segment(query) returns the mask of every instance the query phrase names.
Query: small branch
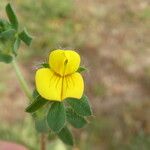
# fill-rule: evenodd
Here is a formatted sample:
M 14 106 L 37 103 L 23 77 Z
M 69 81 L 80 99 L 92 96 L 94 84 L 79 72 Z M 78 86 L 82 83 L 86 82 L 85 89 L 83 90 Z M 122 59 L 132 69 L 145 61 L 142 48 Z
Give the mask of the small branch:
M 46 138 L 45 134 L 41 134 L 40 137 L 41 135 L 40 147 L 41 145 L 41 150 L 46 150 Z
M 22 89 L 28 98 L 28 99 L 32 101 L 33 100 L 32 95 L 28 86 L 23 76 L 17 63 L 15 57 L 12 62 L 12 65 L 16 73 L 16 75 L 19 81 L 21 89 Z

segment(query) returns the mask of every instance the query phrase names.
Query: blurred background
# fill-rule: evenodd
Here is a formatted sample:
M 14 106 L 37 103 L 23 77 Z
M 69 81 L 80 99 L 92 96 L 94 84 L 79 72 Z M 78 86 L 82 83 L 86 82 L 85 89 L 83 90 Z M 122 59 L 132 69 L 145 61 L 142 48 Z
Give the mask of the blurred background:
M 34 82 L 35 66 L 44 61 L 50 51 L 54 49 L 75 49 L 82 55 L 82 65 L 88 68 L 88 73 L 83 73 L 86 85 L 85 93 L 89 96 L 94 112 L 94 116 L 89 124 L 83 129 L 77 130 L 73 130 L 76 140 L 76 144 L 73 150 L 150 150 L 150 48 L 150 4 L 148 0 L 96 0 L 24 0 L 0 0 L 0 17 L 5 19 L 5 6 L 8 1 L 12 3 L 16 11 L 22 27 L 27 27 L 28 31 L 35 37 L 30 49 L 23 44 L 19 52 L 19 61 L 21 69 L 33 90 Z M 0 140 L 8 140 L 23 144 L 32 150 L 38 150 L 39 144 L 38 136 L 34 128 L 30 115 L 24 112 L 25 107 L 28 105 L 28 101 L 25 97 L 24 93 L 21 91 L 12 66 L 0 63 Z M 48 149 L 65 150 L 65 146 L 58 140 L 51 139 L 48 143 Z

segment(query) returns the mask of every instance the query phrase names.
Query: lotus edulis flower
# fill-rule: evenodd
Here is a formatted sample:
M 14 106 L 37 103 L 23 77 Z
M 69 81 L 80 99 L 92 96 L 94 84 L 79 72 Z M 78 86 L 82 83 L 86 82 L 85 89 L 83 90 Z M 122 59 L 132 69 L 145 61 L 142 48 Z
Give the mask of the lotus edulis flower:
M 50 68 L 41 68 L 36 71 L 35 80 L 36 84 L 36 88 L 39 94 L 44 98 L 48 100 L 57 101 L 62 101 L 66 99 L 67 98 L 74 98 L 79 99 L 82 97 L 84 89 L 84 82 L 82 77 L 80 73 L 78 72 L 77 71 L 80 65 L 80 55 L 76 52 L 72 50 L 59 50 L 59 49 L 51 52 L 49 56 L 49 64 Z

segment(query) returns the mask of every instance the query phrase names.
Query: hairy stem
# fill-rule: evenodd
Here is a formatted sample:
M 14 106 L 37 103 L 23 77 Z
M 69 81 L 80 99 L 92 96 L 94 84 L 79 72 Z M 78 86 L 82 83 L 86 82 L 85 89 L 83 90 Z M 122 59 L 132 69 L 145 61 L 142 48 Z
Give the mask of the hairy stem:
M 15 57 L 12 62 L 12 65 L 16 73 L 16 75 L 19 81 L 21 89 L 23 90 L 25 94 L 28 98 L 29 100 L 33 101 L 32 95 L 28 86 L 28 85 L 23 76 L 17 63 Z M 41 150 L 45 150 L 46 146 L 46 139 L 45 134 L 41 134 L 40 140 Z
M 15 57 L 12 62 L 12 65 L 16 73 L 16 75 L 19 81 L 21 89 L 23 90 L 25 94 L 28 98 L 28 99 L 32 101 L 33 100 L 32 95 L 28 86 L 23 76 L 17 63 Z

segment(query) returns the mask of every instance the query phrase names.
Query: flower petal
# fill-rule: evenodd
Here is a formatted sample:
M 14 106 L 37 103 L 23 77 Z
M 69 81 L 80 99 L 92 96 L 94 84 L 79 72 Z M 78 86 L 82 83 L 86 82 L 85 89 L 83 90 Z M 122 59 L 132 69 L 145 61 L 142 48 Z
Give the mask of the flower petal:
M 62 76 L 74 73 L 75 72 L 76 72 L 79 67 L 80 63 L 80 58 L 79 54 L 72 50 L 61 50 L 57 49 L 59 50 L 55 50 L 51 52 L 49 58 L 49 62 L 51 69 L 57 73 Z
M 47 68 L 41 68 L 43 69 L 38 69 L 36 73 L 35 80 L 36 84 L 36 88 L 40 95 L 46 99 L 51 100 L 61 101 L 61 97 L 62 81 L 62 77 L 61 77 L 57 75 L 51 70 Z
M 69 97 L 74 98 L 80 99 L 82 97 L 84 88 L 84 84 L 83 79 L 80 73 L 74 73 L 71 75 L 67 75 L 69 76 L 64 77 L 63 82 L 62 94 L 62 98 L 63 100 Z
M 42 68 L 42 69 L 37 70 L 35 78 L 36 86 L 36 88 L 40 95 L 46 99 L 50 100 L 61 101 L 65 99 L 70 97 L 79 99 L 82 97 L 84 88 L 84 84 L 82 76 L 81 77 L 80 73 L 74 73 L 70 75 L 62 77 L 56 74 L 50 69 L 46 68 Z

